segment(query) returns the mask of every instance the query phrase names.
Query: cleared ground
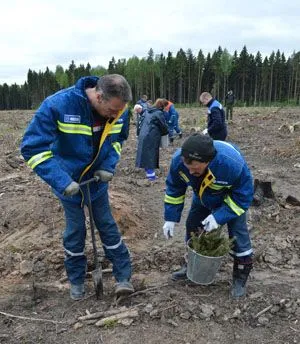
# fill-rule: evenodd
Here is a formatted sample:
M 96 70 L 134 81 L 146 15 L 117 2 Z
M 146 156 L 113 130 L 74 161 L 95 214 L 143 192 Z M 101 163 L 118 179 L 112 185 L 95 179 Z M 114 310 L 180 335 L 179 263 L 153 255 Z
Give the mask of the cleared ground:
M 100 301 L 94 300 L 92 279 L 87 278 L 88 298 L 77 303 L 69 299 L 68 285 L 65 280 L 61 239 L 64 226 L 63 213 L 58 201 L 51 193 L 50 189 L 24 164 L 18 149 L 24 129 L 32 116 L 31 112 L 18 111 L 0 112 L 1 123 L 0 136 L 0 274 L 0 343 L 168 343 L 208 343 L 212 344 L 243 343 L 300 343 L 300 207 L 287 203 L 287 196 L 293 196 L 300 201 L 300 108 L 236 108 L 233 122 L 229 124 L 229 141 L 236 143 L 244 153 L 256 179 L 272 182 L 275 198 L 266 200 L 258 207 L 251 207 L 249 219 L 255 255 L 254 269 L 249 282 L 248 296 L 243 300 L 233 302 L 229 296 L 232 264 L 230 257 L 225 259 L 214 283 L 209 286 L 197 286 L 187 282 L 175 283 L 170 281 L 169 275 L 182 263 L 184 230 L 184 224 L 191 195 L 189 191 L 182 221 L 176 228 L 176 234 L 173 240 L 165 241 L 162 234 L 164 183 L 172 153 L 176 150 L 190 133 L 205 128 L 205 108 L 180 109 L 180 119 L 184 132 L 184 137 L 175 141 L 173 146 L 161 151 L 161 165 L 158 182 L 150 183 L 144 179 L 144 172 L 135 168 L 136 137 L 133 124 L 130 136 L 124 147 L 117 173 L 111 185 L 110 195 L 114 214 L 132 254 L 134 270 L 133 281 L 138 294 L 117 303 L 112 294 L 113 278 L 109 272 L 104 275 L 105 298 Z M 138 310 L 138 317 L 120 324 L 109 320 L 104 328 L 77 319 L 84 314 L 124 307 Z M 88 259 L 92 262 L 90 238 L 88 236 L 86 248 Z M 104 261 L 104 268 L 111 267 Z

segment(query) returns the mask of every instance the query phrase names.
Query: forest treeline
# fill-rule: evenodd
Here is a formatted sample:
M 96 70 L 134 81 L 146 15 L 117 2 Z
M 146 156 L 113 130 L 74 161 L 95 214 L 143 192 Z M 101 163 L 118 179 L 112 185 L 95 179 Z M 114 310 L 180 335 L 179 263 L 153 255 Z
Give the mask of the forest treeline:
M 171 100 L 176 104 L 191 105 L 198 102 L 199 94 L 204 91 L 210 91 L 218 100 L 223 101 L 227 91 L 231 89 L 234 91 L 238 104 L 253 106 L 279 104 L 300 105 L 300 52 L 295 52 L 287 58 L 283 52 L 278 51 L 264 57 L 259 51 L 254 55 L 248 52 L 245 45 L 240 52 L 236 51 L 232 54 L 220 47 L 211 54 L 204 55 L 200 49 L 196 57 L 189 48 L 186 52 L 181 48 L 176 54 L 168 53 L 166 57 L 162 54 L 155 54 L 151 48 L 145 58 L 139 58 L 135 56 L 128 59 L 120 59 L 116 61 L 114 57 L 109 61 L 107 69 L 101 66 L 92 68 L 90 64 L 76 66 L 73 60 L 66 70 L 58 64 L 55 71 L 50 71 L 48 67 L 43 71 L 38 72 L 28 69 L 26 82 L 22 85 L 15 84 L 11 85 L 4 84 L 0 85 L 0 110 L 19 109 L 34 109 L 49 95 L 61 89 L 72 85 L 82 76 L 94 75 L 101 76 L 105 74 L 117 73 L 125 76 L 131 85 L 135 102 L 143 94 L 147 94 L 149 98 L 154 100 L 159 97 L 164 97 Z

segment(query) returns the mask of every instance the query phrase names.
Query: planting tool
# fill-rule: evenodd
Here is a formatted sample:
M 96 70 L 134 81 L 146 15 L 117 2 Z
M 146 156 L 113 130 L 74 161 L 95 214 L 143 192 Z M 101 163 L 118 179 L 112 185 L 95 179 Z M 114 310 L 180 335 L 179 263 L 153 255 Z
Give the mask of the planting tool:
M 94 269 L 92 272 L 92 277 L 93 279 L 96 296 L 97 300 L 101 296 L 102 298 L 103 294 L 103 281 L 102 268 L 98 258 L 97 252 L 96 241 L 95 232 L 94 219 L 93 215 L 91 199 L 90 190 L 90 183 L 99 181 L 99 177 L 95 177 L 81 183 L 79 187 L 86 186 L 87 190 L 87 202 L 89 214 L 90 222 L 91 235 L 92 241 L 94 260 Z

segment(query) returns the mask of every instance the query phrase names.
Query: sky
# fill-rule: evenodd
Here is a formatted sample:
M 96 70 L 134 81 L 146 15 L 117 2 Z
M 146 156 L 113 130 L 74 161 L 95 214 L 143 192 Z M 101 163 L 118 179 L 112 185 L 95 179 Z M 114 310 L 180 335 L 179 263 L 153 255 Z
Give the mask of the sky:
M 184 50 L 191 49 L 196 56 L 201 48 L 204 54 L 211 53 L 220 46 L 231 54 L 236 50 L 240 52 L 245 44 L 249 53 L 256 54 L 259 50 L 264 57 L 279 49 L 287 58 L 295 51 L 300 51 L 300 0 L 283 1 L 279 0 L 253 0 L 249 1 L 237 0 L 187 0 L 183 1 L 165 0 L 138 1 L 134 0 L 120 1 L 90 0 L 86 2 L 74 0 L 1 0 L 0 12 L 0 84 L 23 84 L 26 80 L 28 70 L 45 71 L 46 67 L 53 71 L 58 64 L 67 69 L 73 59 L 76 65 L 90 63 L 92 67 L 100 65 L 106 68 L 113 55 L 115 59 L 124 58 L 128 59 L 133 56 L 146 57 L 151 47 L 156 55 L 162 53 L 166 56 L 170 50 L 175 55 L 181 47 Z

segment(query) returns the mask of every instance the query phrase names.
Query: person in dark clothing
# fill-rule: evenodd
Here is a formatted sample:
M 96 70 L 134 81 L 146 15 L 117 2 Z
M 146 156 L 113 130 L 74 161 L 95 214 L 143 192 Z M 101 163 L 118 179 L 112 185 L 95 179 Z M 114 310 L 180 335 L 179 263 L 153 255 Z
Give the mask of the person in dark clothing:
M 233 108 L 235 100 L 235 97 L 232 90 L 229 90 L 225 98 L 226 114 L 226 119 L 228 122 L 229 118 L 231 121 L 233 118 Z
M 223 108 L 221 104 L 217 100 L 213 98 L 211 94 L 207 92 L 203 92 L 200 96 L 199 101 L 208 108 L 207 115 L 207 129 L 203 130 L 203 134 L 207 134 L 215 140 L 225 141 L 227 134 L 227 128 L 225 118 L 225 113 Z
M 142 106 L 144 112 L 148 107 L 148 102 L 147 104 L 148 98 L 148 96 L 146 95 L 142 95 L 140 99 L 137 102 L 137 104 Z
M 159 167 L 159 150 L 161 139 L 161 137 L 168 134 L 168 126 L 166 122 L 163 109 L 164 107 L 162 102 L 160 99 L 155 102 L 154 106 L 146 110 L 145 113 L 144 119 L 142 123 L 139 135 L 137 152 L 136 159 L 136 167 L 143 168 L 145 169 L 148 180 L 152 181 L 156 180 L 155 169 Z

